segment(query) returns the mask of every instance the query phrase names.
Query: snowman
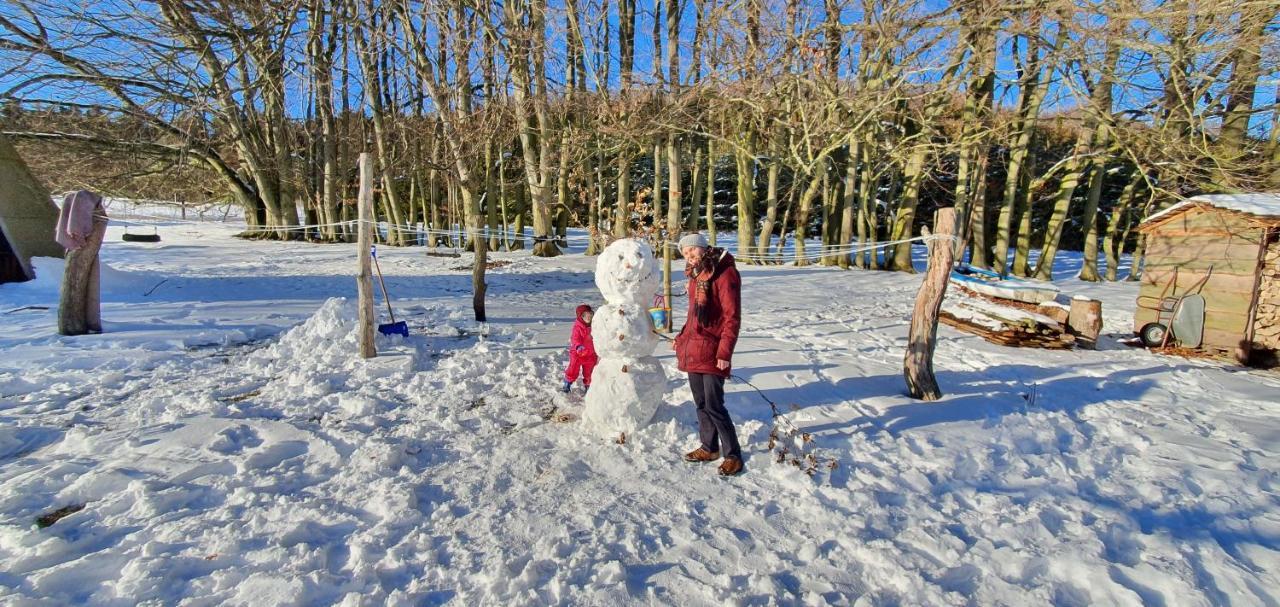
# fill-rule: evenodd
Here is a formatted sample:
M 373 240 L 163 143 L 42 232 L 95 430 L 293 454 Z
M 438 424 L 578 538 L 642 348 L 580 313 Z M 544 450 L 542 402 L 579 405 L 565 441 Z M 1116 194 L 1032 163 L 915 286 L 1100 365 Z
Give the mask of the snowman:
M 592 338 L 600 359 L 593 373 L 591 389 L 586 396 L 582 421 L 590 431 L 609 437 L 638 430 L 650 422 L 663 399 L 666 379 L 662 365 L 653 354 L 658 341 L 647 308 L 659 285 L 659 270 L 652 248 L 645 242 L 633 239 L 613 241 L 598 257 L 594 281 L 607 303 L 596 311 L 592 323 Z

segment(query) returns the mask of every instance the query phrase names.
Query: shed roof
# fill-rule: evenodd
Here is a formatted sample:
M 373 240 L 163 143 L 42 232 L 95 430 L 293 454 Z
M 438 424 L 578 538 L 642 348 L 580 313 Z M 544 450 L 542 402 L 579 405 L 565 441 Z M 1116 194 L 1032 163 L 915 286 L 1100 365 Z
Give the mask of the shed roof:
M 1280 223 L 1280 193 L 1249 193 L 1247 194 L 1217 194 L 1196 196 L 1171 206 L 1149 217 L 1142 223 L 1145 227 L 1194 207 L 1207 206 L 1243 214 L 1262 220 L 1266 223 Z

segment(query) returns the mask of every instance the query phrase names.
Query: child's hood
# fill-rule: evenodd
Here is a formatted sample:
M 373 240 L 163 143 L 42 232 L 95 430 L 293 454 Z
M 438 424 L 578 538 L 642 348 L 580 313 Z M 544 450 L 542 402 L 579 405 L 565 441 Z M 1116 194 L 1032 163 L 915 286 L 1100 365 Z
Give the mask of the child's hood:
M 587 324 L 583 319 L 584 314 L 588 312 L 593 312 L 593 308 L 589 305 L 585 304 L 581 304 L 576 309 L 576 322 L 584 324 Z

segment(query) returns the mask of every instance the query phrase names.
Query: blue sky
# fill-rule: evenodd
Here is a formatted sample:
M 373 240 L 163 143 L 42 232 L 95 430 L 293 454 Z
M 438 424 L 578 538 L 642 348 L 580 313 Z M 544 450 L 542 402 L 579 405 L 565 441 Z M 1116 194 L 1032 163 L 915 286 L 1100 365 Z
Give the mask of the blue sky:
M 1126 49 L 1125 64 L 1138 67 L 1126 73 L 1126 85 L 1115 88 L 1117 109 L 1142 108 L 1159 95 L 1160 80 L 1147 63 L 1151 58 L 1135 50 Z M 88 14 L 99 18 L 116 17 L 129 21 L 130 33 L 154 41 L 164 37 L 149 29 L 143 16 L 157 12 L 153 5 L 140 3 L 141 10 L 136 12 L 127 0 L 96 0 L 81 3 Z M 664 60 L 653 56 L 652 33 L 655 3 L 642 0 L 637 4 L 636 79 L 640 84 L 652 82 L 653 64 Z M 81 48 L 77 51 L 103 65 L 126 68 L 155 60 L 155 55 L 139 52 L 133 42 L 101 41 Z M 89 104 L 106 100 L 106 96 L 90 87 L 69 85 L 65 82 L 49 81 L 22 90 L 21 97 L 28 100 L 45 99 Z M 997 102 L 1011 107 L 1017 100 L 1012 40 L 1006 33 L 999 38 Z M 38 62 L 21 66 L 14 52 L 0 52 L 0 89 L 6 90 L 30 77 L 53 72 L 49 65 Z M 554 1 L 548 18 L 550 51 L 557 61 L 551 80 L 560 81 L 564 50 L 563 3 Z M 682 2 L 681 36 L 682 71 L 687 81 L 691 57 L 689 51 L 694 36 L 695 6 L 690 0 Z M 1063 73 L 1055 73 L 1045 110 L 1053 113 L 1076 105 L 1070 90 L 1080 88 L 1077 80 L 1072 87 L 1063 86 Z M 933 69 L 918 74 L 917 79 L 935 78 L 955 42 L 949 38 L 924 55 Z M 299 72 L 289 79 L 290 112 L 298 117 L 305 113 L 306 84 Z M 617 17 L 611 4 L 606 18 L 611 37 L 610 88 L 618 86 Z M 94 34 L 94 26 L 50 21 L 47 25 L 59 32 L 64 43 Z M 600 18 L 600 0 L 587 0 L 582 5 L 586 14 L 583 25 L 590 45 Z M 1270 105 L 1276 103 L 1276 73 L 1259 85 L 1254 105 Z M 304 16 L 295 27 L 299 33 L 292 47 L 294 65 L 301 66 L 306 21 Z M 809 0 L 802 4 L 810 26 L 818 27 L 823 16 L 822 3 Z M 352 74 L 351 106 L 359 108 L 362 102 L 357 62 L 351 57 Z M 764 17 L 764 27 L 781 27 L 782 14 L 777 2 L 769 2 Z M 841 14 L 841 23 L 856 24 L 864 20 L 859 8 L 851 3 Z M 1271 112 L 1256 115 L 1252 124 L 1254 134 L 1263 135 L 1271 121 Z M 856 44 L 845 47 L 840 69 L 847 74 L 857 53 Z M 919 11 L 943 11 L 948 5 L 940 0 L 925 0 Z M 0 5 L 0 14 L 8 18 L 23 18 L 12 2 Z M 1137 36 L 1157 43 L 1161 42 L 1159 31 Z M 1135 22 L 1130 31 L 1138 32 L 1147 29 L 1148 23 Z M 745 5 L 739 0 L 736 13 L 742 16 Z M 478 40 L 474 47 L 477 61 L 481 48 Z M 596 56 L 588 53 L 589 71 Z M 160 111 L 171 111 L 176 105 L 167 109 L 159 102 Z M 61 0 L 44 0 L 52 7 Z

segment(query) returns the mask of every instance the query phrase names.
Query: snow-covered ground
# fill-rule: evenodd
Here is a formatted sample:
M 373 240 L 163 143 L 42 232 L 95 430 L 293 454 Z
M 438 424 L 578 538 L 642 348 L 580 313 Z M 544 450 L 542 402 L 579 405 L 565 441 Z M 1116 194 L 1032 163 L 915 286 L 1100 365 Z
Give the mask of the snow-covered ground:
M 743 267 L 744 326 L 726 399 L 744 440 L 747 474 L 728 480 L 679 456 L 696 445 L 694 410 L 669 351 L 659 349 L 671 380 L 655 423 L 620 444 L 585 433 L 573 422 L 544 421 L 548 410 L 580 411 L 581 396 L 556 393 L 575 305 L 600 302 L 587 256 L 535 259 L 524 253 L 494 255 L 512 263 L 489 273 L 489 326 L 471 321 L 468 258 L 427 257 L 423 248 L 379 250 L 395 307 L 414 329 L 410 339 L 385 338 L 374 361 L 356 358 L 352 304 L 331 298 L 354 297 L 354 246 L 240 241 L 234 225 L 162 224 L 162 243 L 124 243 L 113 225 L 104 250 L 104 335 L 68 338 L 55 335 L 59 262 L 41 260 L 37 282 L 0 286 L 0 604 L 439 604 L 1280 605 L 1280 376 L 1214 362 L 1157 356 L 1103 339 L 1102 350 L 1057 352 L 1001 348 L 942 326 L 936 364 L 945 399 L 928 404 L 905 397 L 901 366 L 908 313 L 919 276 L 814 267 Z M 838 462 L 810 477 L 767 451 L 772 411 L 764 396 L 782 405 L 822 459 Z M 1103 298 L 1107 333 L 1128 335 L 1136 283 L 1082 285 L 1067 266 L 1062 289 Z M 43 529 L 34 522 L 42 514 L 80 503 L 84 508 Z

